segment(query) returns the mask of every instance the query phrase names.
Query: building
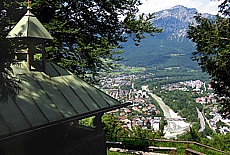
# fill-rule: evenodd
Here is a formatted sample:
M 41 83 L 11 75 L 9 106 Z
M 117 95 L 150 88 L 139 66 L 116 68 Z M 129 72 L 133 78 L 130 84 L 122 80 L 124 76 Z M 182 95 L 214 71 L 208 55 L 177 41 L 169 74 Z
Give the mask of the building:
M 15 38 L 19 37 L 34 44 L 42 43 L 41 51 L 36 51 L 31 44 L 29 49 L 24 52 L 16 53 L 15 59 L 19 62 L 12 66 L 15 75 L 21 79 L 20 87 L 23 89 L 15 99 L 10 98 L 7 103 L 0 103 L 0 155 L 55 155 L 69 155 L 78 154 L 82 155 L 99 154 L 101 155 L 106 154 L 106 148 L 105 135 L 103 131 L 103 124 L 100 117 L 106 112 L 126 106 L 131 103 L 123 104 L 82 80 L 63 68 L 54 63 L 45 61 L 44 54 L 45 50 L 44 45 L 44 39 L 52 39 L 52 38 L 32 13 L 30 13 L 30 7 L 25 15 L 8 35 L 8 38 Z M 95 128 L 86 127 L 78 124 L 78 120 L 91 116 L 95 116 L 94 122 Z M 33 59 L 35 53 L 42 53 L 42 60 L 38 61 Z M 26 60 L 19 60 L 17 54 L 22 54 L 26 55 Z M 20 29 L 23 25 L 25 29 Z

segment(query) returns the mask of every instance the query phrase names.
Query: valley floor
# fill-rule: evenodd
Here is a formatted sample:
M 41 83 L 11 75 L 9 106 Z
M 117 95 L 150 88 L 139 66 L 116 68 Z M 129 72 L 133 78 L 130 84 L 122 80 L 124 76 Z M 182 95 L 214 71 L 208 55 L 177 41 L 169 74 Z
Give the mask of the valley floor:
M 175 138 L 177 135 L 182 134 L 185 132 L 186 132 L 190 125 L 189 123 L 184 122 L 184 120 L 179 116 L 168 106 L 163 102 L 161 98 L 154 94 L 149 94 L 157 101 L 164 113 L 165 118 L 166 116 L 167 122 L 168 125 L 167 125 L 164 130 L 165 134 L 164 138 Z

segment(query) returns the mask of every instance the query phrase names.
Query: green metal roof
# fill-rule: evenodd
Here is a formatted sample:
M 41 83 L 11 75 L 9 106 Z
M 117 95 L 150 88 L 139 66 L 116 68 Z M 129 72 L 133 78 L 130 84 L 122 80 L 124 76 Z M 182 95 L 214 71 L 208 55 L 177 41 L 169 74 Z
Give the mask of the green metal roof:
M 105 112 L 126 106 L 131 103 L 123 103 L 123 104 L 82 80 L 56 64 L 50 62 L 46 64 L 46 69 L 43 73 L 41 70 L 40 65 L 34 66 L 35 68 L 30 71 L 25 62 L 22 62 L 17 65 L 12 66 L 14 73 L 22 79 L 21 87 L 24 90 L 20 92 L 15 101 L 9 99 L 8 103 L 0 103 L 0 139 L 34 130 L 35 129 L 43 128 L 48 126 L 62 123 L 94 115 L 99 112 Z
M 7 37 L 5 38 L 31 38 L 48 39 L 53 39 L 53 38 L 40 22 L 30 11 L 29 8 L 27 12 L 22 18 L 9 33 Z

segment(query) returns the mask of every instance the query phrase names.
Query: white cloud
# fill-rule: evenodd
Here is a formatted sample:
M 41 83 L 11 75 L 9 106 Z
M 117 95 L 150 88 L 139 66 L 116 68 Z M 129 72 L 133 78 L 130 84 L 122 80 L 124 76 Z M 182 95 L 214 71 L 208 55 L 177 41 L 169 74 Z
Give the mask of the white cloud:
M 141 13 L 151 13 L 159 11 L 164 9 L 168 9 L 177 5 L 182 5 L 189 8 L 195 8 L 201 13 L 206 13 L 217 14 L 218 8 L 218 4 L 219 6 L 220 2 L 208 0 L 142 0 L 140 1 L 144 4 L 139 7 Z
M 204 7 L 204 5 L 199 8 L 198 9 L 199 12 L 202 13 L 209 13 L 215 15 L 218 13 L 218 6 L 222 3 L 220 2 L 215 1 L 211 1 L 206 5 Z

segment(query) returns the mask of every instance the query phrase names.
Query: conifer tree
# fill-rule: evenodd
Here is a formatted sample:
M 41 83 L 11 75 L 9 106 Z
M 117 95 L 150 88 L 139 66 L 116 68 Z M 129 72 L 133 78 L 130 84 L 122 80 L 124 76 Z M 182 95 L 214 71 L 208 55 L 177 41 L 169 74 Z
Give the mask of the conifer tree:
M 47 58 L 57 62 L 74 72 L 79 76 L 93 83 L 98 81 L 97 76 L 100 71 L 110 71 L 116 68 L 116 64 L 114 62 L 123 59 L 118 55 L 122 53 L 121 47 L 121 43 L 126 41 L 128 37 L 132 37 L 136 45 L 140 44 L 141 39 L 145 38 L 144 33 L 148 33 L 154 35 L 155 32 L 159 32 L 162 30 L 155 27 L 151 21 L 154 17 L 153 14 L 146 15 L 142 14 L 138 15 L 138 6 L 141 5 L 139 0 L 89 0 L 82 1 L 72 0 L 45 0 L 47 1 L 39 0 L 34 2 L 33 11 L 50 32 L 55 39 L 47 49 Z
M 13 75 L 12 68 L 11 70 L 11 65 L 13 61 L 12 57 L 13 55 L 13 48 L 11 43 L 10 40 L 7 40 L 6 37 L 11 27 L 13 19 L 14 20 L 18 18 L 17 9 L 19 5 L 9 0 L 9 1 L 4 0 L 0 2 L 0 101 L 6 102 L 7 101 L 9 96 L 15 97 L 21 88 L 19 86 L 19 79 Z M 12 9 L 15 9 L 16 11 L 13 12 Z
M 198 62 L 203 72 L 207 72 L 211 77 L 212 81 L 211 82 L 212 88 L 214 88 L 214 92 L 221 98 L 222 107 L 221 114 L 225 117 L 230 118 L 230 70 L 230 22 L 230 0 L 225 0 L 219 7 L 219 13 L 221 13 L 214 18 L 216 19 L 210 19 L 204 18 L 201 14 L 197 13 L 195 17 L 196 23 L 190 25 L 188 32 L 188 38 L 192 40 L 195 44 L 196 42 L 197 51 L 193 53 L 193 59 Z
M 98 76 L 100 71 L 110 71 L 116 68 L 116 61 L 123 59 L 118 55 L 122 53 L 122 48 L 121 43 L 127 41 L 128 38 L 133 38 L 135 45 L 139 45 L 141 39 L 145 38 L 145 32 L 153 35 L 155 33 L 161 32 L 161 29 L 155 27 L 151 21 L 154 17 L 153 13 L 148 15 L 143 14 L 139 14 L 138 6 L 141 5 L 140 0 L 86 0 L 82 1 L 76 0 L 34 0 L 32 3 L 32 13 L 37 17 L 50 33 L 54 37 L 53 41 L 48 43 L 46 47 L 46 58 L 59 64 L 65 67 L 80 77 L 91 83 L 98 82 Z M 1 1 L 1 22 L 5 22 L 0 28 L 6 30 L 4 34 L 0 33 L 0 38 L 4 39 L 8 31 L 17 23 L 26 11 L 26 1 L 5 0 Z M 7 55 L 13 52 L 9 50 L 10 45 L 4 44 Z M 5 59 L 3 60 L 7 62 L 11 63 L 11 60 Z M 10 20 L 5 21 L 6 18 Z

